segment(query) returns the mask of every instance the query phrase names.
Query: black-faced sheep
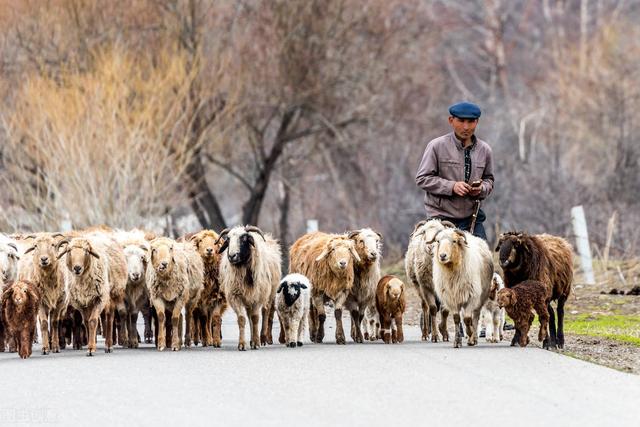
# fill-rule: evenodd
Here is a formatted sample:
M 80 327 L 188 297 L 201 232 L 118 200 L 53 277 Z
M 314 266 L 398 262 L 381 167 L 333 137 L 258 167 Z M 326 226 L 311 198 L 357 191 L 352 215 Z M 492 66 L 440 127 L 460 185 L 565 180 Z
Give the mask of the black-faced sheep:
M 222 258 L 220 264 L 220 278 L 224 295 L 238 317 L 239 335 L 238 350 L 242 351 L 246 350 L 245 333 L 246 315 L 251 321 L 251 334 L 250 345 L 253 350 L 272 341 L 271 311 L 274 307 L 275 294 L 281 277 L 281 252 L 279 244 L 268 234 L 263 233 L 257 226 L 237 226 L 229 230 L 223 230 L 220 234 L 220 238 L 224 241 L 218 253 L 228 252 Z M 260 335 L 258 329 L 259 317 L 262 312 L 262 326 Z
M 88 335 L 88 348 L 87 355 L 92 357 L 96 350 L 98 322 L 101 312 L 105 310 L 105 323 L 104 327 L 105 345 L 105 353 L 111 353 L 113 343 L 113 326 L 114 310 L 118 310 L 123 318 L 126 318 L 125 295 L 127 277 L 126 262 L 122 249 L 113 241 L 105 236 L 94 235 L 90 238 L 86 237 L 73 238 L 57 257 L 61 258 L 65 256 L 69 279 L 69 301 L 74 308 L 81 312 Z
M 392 341 L 394 343 L 402 343 L 404 339 L 402 321 L 403 323 L 403 315 L 406 305 L 404 283 L 395 276 L 387 275 L 380 279 L 377 285 L 376 298 L 376 305 L 381 324 L 381 333 L 383 341 L 388 344 Z M 392 328 L 392 320 L 394 324 Z
M 549 327 L 550 333 L 549 346 L 563 348 L 564 344 L 563 324 L 564 320 L 564 305 L 570 294 L 573 277 L 573 254 L 571 245 L 563 238 L 546 234 L 534 235 L 515 232 L 508 232 L 500 236 L 496 250 L 499 254 L 500 264 L 502 268 L 505 287 L 510 288 L 526 280 L 535 280 L 543 283 L 548 287 L 549 301 L 548 309 L 550 318 Z M 557 299 L 557 334 L 554 310 L 550 303 Z M 519 338 L 517 332 L 513 339 L 514 344 Z
M 453 313 L 455 328 L 455 336 L 454 347 L 460 347 L 462 343 L 462 334 L 460 328 L 461 313 L 463 313 L 468 339 L 467 343 L 471 346 L 477 344 L 477 329 L 480 312 L 489 295 L 493 273 L 493 263 L 491 253 L 485 241 L 466 232 L 451 228 L 439 231 L 434 238 L 433 277 L 436 294 L 446 309 Z
M 32 347 L 35 329 L 37 314 L 40 303 L 40 290 L 32 283 L 25 280 L 18 280 L 5 286 L 2 293 L 1 308 L 1 315 L 9 340 L 13 341 L 19 352 L 19 356 L 23 359 L 30 357 L 32 353 Z
M 351 316 L 351 336 L 354 341 L 359 343 L 363 342 L 363 335 L 361 325 L 364 319 L 365 312 L 367 307 L 375 307 L 375 301 L 376 287 L 381 276 L 380 269 L 380 265 L 382 257 L 381 234 L 369 228 L 363 228 L 363 229 L 351 231 L 347 233 L 348 238 L 354 241 L 356 252 L 361 260 L 354 263 L 354 284 L 350 291 L 345 305 L 350 312 Z
M 26 236 L 24 240 L 32 242 L 31 246 L 26 249 L 20 263 L 18 278 L 32 282 L 39 289 L 41 297 L 38 315 L 42 340 L 42 354 L 48 354 L 50 350 L 56 353 L 60 351 L 59 333 L 60 329 L 59 324 L 64 314 L 68 304 L 68 296 L 66 291 L 67 283 L 67 273 L 65 267 L 58 260 L 58 250 L 63 236 L 59 234 L 42 233 Z
M 521 347 L 525 347 L 529 343 L 528 332 L 534 318 L 533 309 L 538 314 L 540 325 L 538 340 L 543 342 L 543 346 L 548 347 L 548 341 L 546 341 L 549 318 L 549 314 L 547 308 L 549 300 L 548 293 L 548 286 L 538 281 L 524 281 L 518 285 L 500 290 L 497 295 L 497 302 L 499 306 L 505 308 L 509 316 L 514 320 L 516 331 L 518 334 L 518 342 Z M 512 346 L 516 344 L 512 342 Z
M 295 273 L 288 275 L 282 279 L 278 288 L 276 296 L 276 307 L 281 326 L 280 335 L 280 342 L 285 344 L 289 347 L 303 346 L 302 341 L 310 304 L 310 292 L 311 284 L 306 276 Z
M 422 303 L 422 311 L 420 324 L 422 333 L 422 340 L 426 341 L 430 337 L 432 342 L 438 342 L 438 331 L 436 327 L 436 320 L 437 312 L 441 311 L 441 320 L 438 328 L 443 340 L 448 342 L 448 334 L 446 326 L 449 313 L 447 309 L 441 307 L 437 299 L 433 282 L 433 246 L 432 242 L 436 234 L 446 228 L 456 228 L 451 222 L 434 219 L 427 221 L 421 221 L 416 224 L 412 233 L 404 260 L 406 274 L 412 284 L 416 287 Z
M 221 327 L 222 317 L 227 307 L 227 302 L 221 287 L 219 275 L 220 260 L 222 255 L 218 253 L 222 245 L 219 240 L 219 236 L 214 230 L 203 230 L 189 237 L 202 259 L 204 268 L 204 286 L 196 313 L 197 328 L 199 332 L 199 337 L 202 341 L 203 346 L 208 346 L 221 347 Z
M 298 239 L 290 249 L 290 272 L 304 274 L 312 284 L 310 313 L 309 318 L 310 337 L 312 342 L 321 343 L 324 337 L 324 324 L 326 317 L 324 306 L 325 302 L 333 301 L 336 324 L 336 344 L 346 344 L 342 319 L 342 310 L 349 294 L 354 284 L 354 264 L 360 260 L 353 241 L 346 236 L 317 232 L 304 235 Z
M 504 309 L 499 307 L 497 300 L 497 293 L 505 287 L 502 278 L 496 273 L 494 273 L 490 290 L 489 296 L 482 309 L 479 323 L 478 332 L 484 327 L 486 328 L 486 341 L 492 343 L 499 343 L 503 338 L 503 329 L 505 318 Z

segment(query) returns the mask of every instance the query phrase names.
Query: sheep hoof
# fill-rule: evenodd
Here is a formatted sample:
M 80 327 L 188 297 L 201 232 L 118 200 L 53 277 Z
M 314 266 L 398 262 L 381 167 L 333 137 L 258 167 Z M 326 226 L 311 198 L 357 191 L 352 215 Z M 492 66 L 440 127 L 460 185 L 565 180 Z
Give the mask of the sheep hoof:
M 181 349 L 178 347 L 172 347 L 172 351 L 178 351 Z
M 87 356 L 89 357 L 93 357 L 94 355 L 92 351 L 88 351 Z
M 111 353 L 112 351 L 112 349 L 110 348 L 105 348 L 105 353 Z
M 303 346 L 303 343 L 299 341 L 297 343 L 298 348 L 299 347 Z
M 243 343 L 239 343 L 238 346 L 238 350 L 241 351 L 246 351 L 245 344 Z
M 48 355 L 49 353 L 49 351 L 45 349 L 42 349 L 42 355 Z
M 250 346 L 252 350 L 256 350 L 260 348 L 261 347 L 256 344 L 258 343 L 252 342 L 251 341 Z
M 158 349 L 158 351 L 162 351 L 166 348 L 163 346 L 159 346 Z
M 289 348 L 294 348 L 296 347 L 296 343 L 294 342 L 290 342 L 288 345 Z

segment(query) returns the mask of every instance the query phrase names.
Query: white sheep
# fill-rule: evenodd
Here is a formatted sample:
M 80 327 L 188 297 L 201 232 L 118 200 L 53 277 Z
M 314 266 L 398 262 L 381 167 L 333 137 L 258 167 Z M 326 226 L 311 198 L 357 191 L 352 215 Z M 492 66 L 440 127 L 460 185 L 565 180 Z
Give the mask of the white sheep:
M 225 240 L 218 253 L 227 252 L 227 256 L 223 256 L 220 263 L 220 279 L 224 294 L 237 316 L 239 329 L 239 337 L 238 350 L 242 351 L 246 350 L 245 333 L 245 326 L 248 316 L 251 323 L 251 331 L 250 348 L 255 349 L 272 341 L 271 334 L 270 313 L 274 303 L 276 290 L 281 278 L 281 252 L 279 244 L 268 234 L 264 234 L 260 229 L 254 226 L 236 226 L 230 230 L 225 228 L 220 234 L 220 238 Z M 258 323 L 262 312 L 262 328 L 259 334 Z
M 461 313 L 464 318 L 468 340 L 468 346 L 477 345 L 477 329 L 480 312 L 489 295 L 493 273 L 493 266 L 492 255 L 485 241 L 466 232 L 456 229 L 446 229 L 438 232 L 434 238 L 435 244 L 433 262 L 433 280 L 436 293 L 445 308 L 453 314 L 455 326 L 455 334 L 454 347 L 459 348 L 462 342 L 462 334 L 460 330 Z
M 14 282 L 17 278 L 18 266 L 18 262 L 20 258 L 17 241 L 5 235 L 0 233 L 0 280 L 5 283 Z
M 482 309 L 479 323 L 478 332 L 484 327 L 486 328 L 485 333 L 486 341 L 492 343 L 499 343 L 503 338 L 503 328 L 505 320 L 505 308 L 500 308 L 497 302 L 497 293 L 504 288 L 504 283 L 501 277 L 496 272 L 493 275 L 489 296 Z
M 310 304 L 310 294 L 311 284 L 305 275 L 294 273 L 286 276 L 281 281 L 276 294 L 276 307 L 281 327 L 284 331 L 285 344 L 292 348 L 303 345 L 302 339 L 304 332 Z

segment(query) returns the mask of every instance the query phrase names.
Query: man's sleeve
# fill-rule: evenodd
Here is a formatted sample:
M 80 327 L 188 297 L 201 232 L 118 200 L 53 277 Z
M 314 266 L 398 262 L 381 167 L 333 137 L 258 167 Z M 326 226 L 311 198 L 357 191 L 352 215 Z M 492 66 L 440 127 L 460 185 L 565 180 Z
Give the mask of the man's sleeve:
M 482 178 L 483 182 L 482 186 L 482 190 L 480 196 L 483 199 L 489 196 L 493 189 L 494 183 L 492 152 L 490 148 L 487 152 L 486 162 Z
M 429 143 L 426 148 L 424 153 L 415 178 L 417 186 L 429 193 L 437 195 L 452 195 L 455 182 L 439 177 L 438 161 L 434 143 Z

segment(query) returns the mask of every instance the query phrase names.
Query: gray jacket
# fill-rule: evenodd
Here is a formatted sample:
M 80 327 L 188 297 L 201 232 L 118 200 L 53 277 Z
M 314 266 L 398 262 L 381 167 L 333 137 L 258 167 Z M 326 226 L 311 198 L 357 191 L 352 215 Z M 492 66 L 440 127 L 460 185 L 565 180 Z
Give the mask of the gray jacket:
M 474 198 L 468 196 L 462 197 L 453 193 L 453 187 L 456 181 L 464 181 L 464 149 L 461 141 L 452 132 L 448 134 L 430 141 L 427 145 L 415 179 L 418 186 L 426 192 L 424 201 L 426 210 L 429 217 L 440 216 L 457 219 L 467 218 L 473 214 Z M 478 138 L 470 150 L 471 168 L 470 182 L 482 179 L 482 190 L 479 198 L 484 199 L 492 192 L 494 184 L 492 153 L 490 146 Z

